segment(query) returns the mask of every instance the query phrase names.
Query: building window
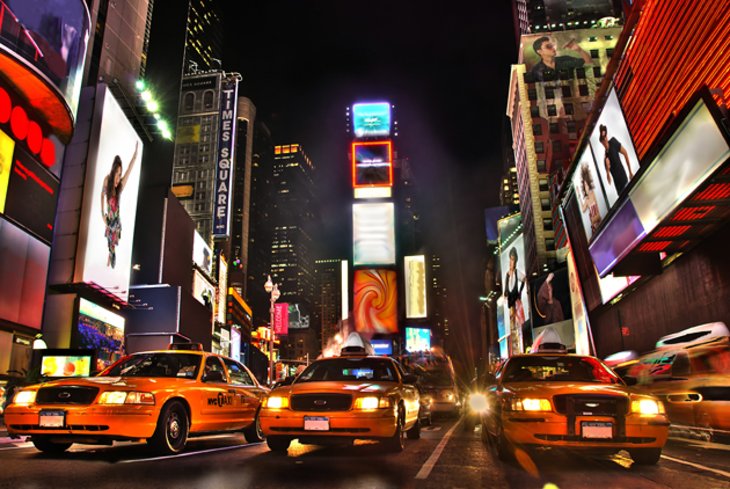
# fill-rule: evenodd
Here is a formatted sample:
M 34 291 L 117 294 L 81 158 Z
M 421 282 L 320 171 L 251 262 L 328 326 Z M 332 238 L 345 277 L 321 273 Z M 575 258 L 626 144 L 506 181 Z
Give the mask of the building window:
M 548 99 L 555 99 L 554 88 L 550 87 L 546 87 L 545 90 L 545 97 Z
M 214 96 L 214 92 L 211 90 L 207 90 L 204 92 L 203 99 L 203 103 L 204 109 L 208 109 L 208 110 L 213 108 Z
M 572 92 L 571 87 L 566 85 L 561 87 L 563 97 L 570 97 L 572 96 Z
M 591 49 L 590 52 L 591 58 L 596 59 L 600 58 L 599 57 L 599 50 L 597 49 Z
M 532 126 L 534 136 L 535 135 L 542 135 L 542 125 L 540 124 L 533 124 Z
M 541 141 L 537 141 L 539 142 L 535 142 L 535 152 L 538 153 L 544 153 L 544 143 Z
M 537 168 L 539 172 L 545 172 L 546 170 L 546 160 L 537 160 Z
M 543 221 L 543 227 L 545 231 L 552 231 L 553 229 L 553 223 L 552 219 L 544 218 Z
M 550 201 L 549 198 L 543 198 L 539 200 L 541 201 L 541 207 L 542 211 L 550 211 L 551 209 Z
M 573 138 L 575 138 L 577 134 L 577 125 L 575 121 L 567 121 L 566 125 L 568 134 Z
M 588 40 L 590 41 L 588 42 L 595 42 L 597 41 L 597 37 L 595 36 L 590 36 Z
M 560 140 L 555 140 L 553 141 L 552 142 L 552 146 L 553 152 L 554 154 L 558 153 L 562 151 L 562 145 Z
M 529 89 L 528 90 L 528 96 L 529 100 L 536 100 L 537 98 L 537 93 L 536 89 L 532 88 L 531 88 Z
M 565 114 L 568 115 L 573 115 L 574 113 L 574 108 L 572 103 L 565 103 L 564 106 Z
M 537 106 L 532 106 L 530 107 L 531 117 L 535 118 L 540 116 L 539 107 Z
M 559 125 L 557 122 L 554 122 L 550 123 L 550 133 L 553 134 L 557 134 L 560 132 Z
M 577 78 L 581 79 L 585 79 L 586 77 L 586 75 L 585 68 L 581 67 L 576 69 L 576 74 Z
M 599 78 L 602 76 L 601 72 L 601 68 L 600 66 L 596 66 L 594 67 L 593 68 L 593 72 L 594 78 Z
M 555 251 L 555 240 L 551 238 L 545 240 L 546 250 L 547 251 Z
M 606 40 L 612 40 L 615 38 L 611 35 L 605 35 L 604 38 Z
M 546 178 L 540 178 L 539 181 L 539 190 L 542 191 L 548 191 L 549 189 L 548 182 Z
M 583 84 L 579 85 L 579 94 L 582 96 L 588 96 L 589 94 L 588 86 L 586 84 Z
M 556 105 L 552 104 L 551 104 L 547 106 L 548 116 L 557 116 L 557 114 Z
M 606 56 L 610 58 L 611 57 L 613 56 L 614 50 L 613 48 L 607 48 L 606 51 Z
M 183 104 L 183 108 L 185 112 L 190 112 L 193 110 L 195 101 L 195 94 L 191 92 L 189 92 L 184 95 Z

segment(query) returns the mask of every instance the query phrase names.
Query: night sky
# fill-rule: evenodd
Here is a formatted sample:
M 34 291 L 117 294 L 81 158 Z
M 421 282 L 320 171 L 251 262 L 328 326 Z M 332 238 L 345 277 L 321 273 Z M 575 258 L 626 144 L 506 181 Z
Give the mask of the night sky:
M 395 144 L 400 156 L 410 158 L 427 233 L 427 246 L 441 254 L 448 268 L 447 285 L 451 303 L 450 319 L 452 331 L 464 345 L 478 344 L 479 296 L 483 291 L 483 268 L 485 257 L 484 207 L 498 205 L 498 181 L 503 168 L 501 141 L 505 116 L 510 66 L 517 58 L 511 7 L 508 0 L 482 2 L 461 0 L 438 3 L 396 1 L 296 0 L 288 1 L 228 2 L 224 14 L 226 31 L 223 68 L 243 74 L 240 93 L 252 99 L 258 110 L 257 118 L 265 121 L 273 131 L 275 144 L 301 143 L 317 167 L 319 192 L 328 257 L 347 256 L 351 238 L 349 228 L 351 194 L 345 127 L 345 109 L 354 102 L 366 100 L 387 100 L 394 104 L 401 133 Z

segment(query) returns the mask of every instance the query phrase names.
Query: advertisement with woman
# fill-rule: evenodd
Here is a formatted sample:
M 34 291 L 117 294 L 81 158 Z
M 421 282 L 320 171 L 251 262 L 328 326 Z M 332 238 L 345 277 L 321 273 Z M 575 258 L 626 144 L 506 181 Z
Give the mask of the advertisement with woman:
M 524 330 L 530 331 L 530 313 L 529 288 L 525 270 L 524 236 L 520 234 L 517 238 L 502 247 L 501 254 L 502 294 L 504 301 L 504 313 L 505 321 L 509 326 L 510 339 L 509 344 L 510 355 L 524 353 Z
M 99 130 L 93 131 L 88 160 L 78 255 L 83 268 L 77 271 L 77 281 L 98 284 L 123 300 L 127 299 L 132 253 L 143 143 L 109 90 L 100 84 L 97 94 L 97 110 L 100 105 L 103 109 L 95 115 L 94 123 Z M 94 148 L 94 135 L 98 139 Z
M 578 166 L 573 174 L 573 184 L 580 211 L 581 217 L 587 240 L 589 241 L 597 230 L 608 212 L 608 208 L 598 176 L 590 147 L 587 146 L 583 152 L 578 162 Z

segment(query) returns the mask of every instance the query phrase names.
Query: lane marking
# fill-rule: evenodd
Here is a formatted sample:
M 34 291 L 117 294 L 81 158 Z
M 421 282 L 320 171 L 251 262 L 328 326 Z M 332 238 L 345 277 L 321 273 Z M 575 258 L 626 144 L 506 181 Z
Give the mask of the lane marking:
M 116 463 L 138 463 L 143 462 L 163 460 L 186 457 L 197 455 L 231 450 L 245 448 L 264 444 L 266 442 L 256 442 L 258 443 L 253 443 L 208 449 L 172 455 L 147 458 L 143 459 L 136 459 L 119 461 Z
M 427 479 L 446 446 L 452 434 L 463 419 L 459 419 L 449 430 L 444 436 L 436 447 L 431 455 L 423 465 L 415 477 L 417 479 Z
M 25 448 L 29 448 L 35 446 L 30 442 L 19 442 L 19 443 L 15 445 L 11 445 L 0 447 L 0 451 L 19 449 Z
M 672 457 L 662 454 L 661 458 L 677 463 L 682 464 L 696 468 L 702 470 L 714 473 L 730 479 L 730 472 L 725 471 L 709 467 L 699 464 Z

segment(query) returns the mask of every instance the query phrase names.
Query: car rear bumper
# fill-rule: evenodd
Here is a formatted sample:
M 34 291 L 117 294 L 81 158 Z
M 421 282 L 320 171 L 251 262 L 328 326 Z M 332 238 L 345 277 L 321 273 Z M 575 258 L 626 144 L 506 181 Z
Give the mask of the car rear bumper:
M 59 437 L 66 436 L 77 436 L 98 439 L 135 439 L 151 437 L 156 427 L 158 416 L 158 409 L 154 406 L 101 406 L 97 405 L 79 406 L 64 405 L 48 406 L 17 406 L 11 405 L 6 409 L 4 419 L 8 433 L 12 436 L 54 435 Z M 65 421 L 63 426 L 50 428 L 39 426 L 40 410 L 64 411 L 65 415 Z
M 338 437 L 364 439 L 371 438 L 385 438 L 394 436 L 396 426 L 396 416 L 392 409 L 369 412 L 346 411 L 340 412 L 317 412 L 295 411 L 288 409 L 275 410 L 263 408 L 260 413 L 259 418 L 265 436 L 289 436 L 293 438 L 304 437 Z M 327 418 L 329 422 L 329 430 L 325 431 L 304 430 L 304 416 L 311 417 Z

